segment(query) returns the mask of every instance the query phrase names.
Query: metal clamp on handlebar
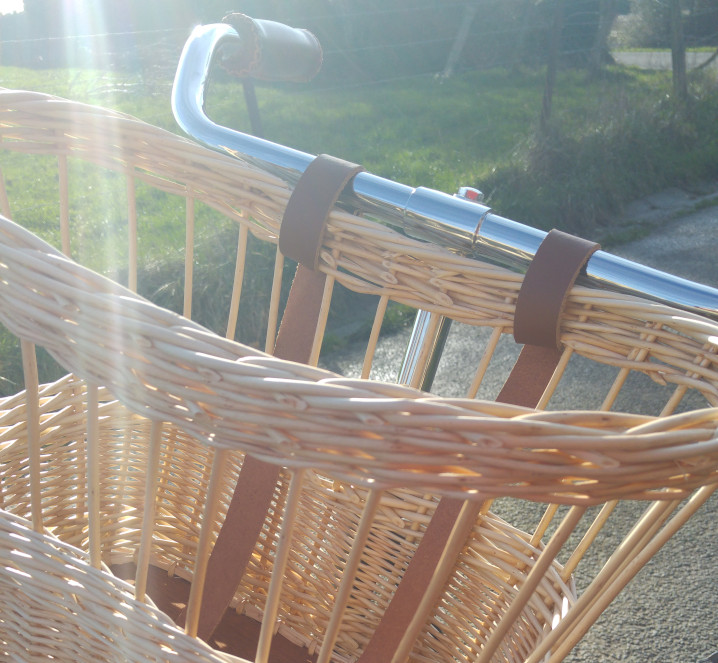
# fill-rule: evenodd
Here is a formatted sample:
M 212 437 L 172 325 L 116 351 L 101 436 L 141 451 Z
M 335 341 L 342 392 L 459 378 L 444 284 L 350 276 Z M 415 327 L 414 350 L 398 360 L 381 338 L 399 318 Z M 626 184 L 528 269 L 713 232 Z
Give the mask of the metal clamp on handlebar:
M 277 82 L 306 82 L 314 78 L 321 68 L 323 57 L 322 48 L 317 38 L 309 30 L 293 28 L 277 22 L 252 18 L 240 13 L 231 13 L 222 20 L 234 28 L 239 39 L 227 45 L 223 54 L 222 66 L 237 77 L 246 77 Z

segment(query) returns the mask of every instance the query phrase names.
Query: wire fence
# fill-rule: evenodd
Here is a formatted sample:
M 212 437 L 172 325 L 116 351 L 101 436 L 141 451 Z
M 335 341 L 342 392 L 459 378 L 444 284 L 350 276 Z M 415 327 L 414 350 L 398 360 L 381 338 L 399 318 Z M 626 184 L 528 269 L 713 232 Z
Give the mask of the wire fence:
M 459 27 L 466 16 L 467 2 L 448 2 L 441 5 L 440 16 L 435 3 L 412 7 L 412 25 L 396 26 L 407 13 L 404 7 L 365 10 L 353 9 L 338 14 L 315 14 L 295 17 L 295 24 L 307 26 L 317 34 L 324 46 L 324 66 L 316 87 L 330 89 L 382 84 L 442 73 L 456 41 Z M 0 22 L 0 64 L 36 67 L 88 67 L 138 73 L 156 85 L 169 86 L 184 42 L 189 33 L 189 28 L 127 30 L 35 37 L 21 37 L 8 32 L 1 17 Z M 499 66 L 514 66 L 520 63 L 539 65 L 544 63 L 552 25 L 551 14 L 534 14 L 510 22 L 504 17 L 478 16 L 471 24 L 468 38 L 462 48 L 455 71 L 479 70 Z M 564 21 L 559 55 L 575 64 L 588 59 L 595 49 L 595 44 L 584 36 L 594 34 L 599 17 L 597 11 L 576 11 Z M 695 46 L 718 43 L 717 33 L 701 35 Z M 717 22 L 717 7 L 700 11 L 702 20 Z
M 2 64 L 29 66 L 89 66 L 100 63 L 120 67 L 135 66 L 148 60 L 157 65 L 169 50 L 179 51 L 189 31 L 181 29 L 155 29 L 23 38 L 17 38 L 3 34 L 0 43 Z M 409 75 L 434 72 L 441 68 L 456 37 L 456 21 L 444 20 L 443 29 L 438 33 L 436 27 L 420 38 L 377 40 L 375 36 L 370 40 L 358 34 L 348 36 L 345 32 L 324 26 L 316 31 L 324 46 L 325 58 L 336 61 L 351 60 L 370 77 L 376 73 L 368 63 L 385 74 L 387 68 L 385 60 L 389 58 Z M 519 48 L 518 42 L 526 35 L 523 27 L 504 28 L 484 27 L 477 21 L 471 32 L 463 59 L 467 66 L 478 68 L 495 65 L 498 59 L 505 59 L 505 49 L 494 48 L 493 44 L 516 42 L 510 49 Z M 531 33 L 535 35 L 551 27 L 545 23 L 531 25 Z M 382 15 L 374 11 L 371 15 L 376 20 Z M 573 25 L 577 28 L 588 27 L 589 23 Z M 319 17 L 326 22 L 331 17 Z M 587 53 L 591 48 L 582 48 Z

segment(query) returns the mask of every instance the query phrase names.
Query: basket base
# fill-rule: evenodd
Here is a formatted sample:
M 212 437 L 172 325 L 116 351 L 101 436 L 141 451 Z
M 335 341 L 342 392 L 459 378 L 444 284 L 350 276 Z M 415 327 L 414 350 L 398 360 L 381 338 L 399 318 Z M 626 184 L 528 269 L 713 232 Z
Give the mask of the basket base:
M 231 608 L 226 611 L 222 620 L 218 626 L 208 644 L 217 650 L 252 661 L 255 657 L 260 630 L 260 623 L 248 616 L 239 614 Z M 147 593 L 157 606 L 161 610 L 177 623 L 179 618 L 183 616 L 190 591 L 190 583 L 177 576 L 169 576 L 165 570 L 150 565 L 147 583 Z M 308 650 L 291 642 L 279 634 L 274 634 L 268 663 L 314 663 L 316 656 L 309 654 Z M 116 577 L 130 582 L 134 581 L 136 566 L 132 563 L 112 565 L 111 570 Z

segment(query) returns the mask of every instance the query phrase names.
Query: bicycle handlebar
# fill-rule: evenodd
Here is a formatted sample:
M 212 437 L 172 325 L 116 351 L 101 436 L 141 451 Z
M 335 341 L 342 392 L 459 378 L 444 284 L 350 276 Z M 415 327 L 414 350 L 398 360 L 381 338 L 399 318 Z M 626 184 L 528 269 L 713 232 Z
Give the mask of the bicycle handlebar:
M 524 272 L 546 233 L 497 215 L 487 206 L 424 187 L 414 188 L 365 172 L 357 175 L 338 203 L 341 207 L 373 217 L 418 239 L 427 240 L 469 256 L 481 257 Z M 220 49 L 227 44 L 237 47 L 242 38 L 236 29 L 225 23 L 197 27 L 187 40 L 178 65 L 172 92 L 172 108 L 176 120 L 183 131 L 209 148 L 223 152 L 275 175 L 293 186 L 315 156 L 215 124 L 204 112 L 205 96 L 210 69 Z M 614 291 L 645 297 L 718 320 L 718 290 L 598 250 L 587 263 L 585 281 L 594 286 Z M 277 30 L 273 35 L 290 34 Z

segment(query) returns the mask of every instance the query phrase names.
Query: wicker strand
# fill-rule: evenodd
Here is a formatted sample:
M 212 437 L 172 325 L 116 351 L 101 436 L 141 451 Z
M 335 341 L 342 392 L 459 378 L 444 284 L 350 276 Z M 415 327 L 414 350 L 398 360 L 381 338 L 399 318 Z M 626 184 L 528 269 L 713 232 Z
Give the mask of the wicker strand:
M 316 659 L 316 663 L 329 663 L 339 632 L 356 575 L 370 532 L 378 508 L 381 495 L 381 491 L 369 490 L 359 523 L 352 544 L 351 550 L 343 570 L 342 579 L 335 598 L 335 606 L 323 637 L 322 645 Z
M 132 173 L 128 173 L 126 177 L 126 193 L 128 208 L 128 272 L 128 287 L 132 292 L 137 292 L 138 268 L 137 222 L 136 183 Z
M 378 302 L 374 317 L 366 350 L 364 356 L 361 373 L 361 379 L 369 379 L 373 361 L 376 352 L 379 336 L 388 305 L 388 297 L 382 295 Z
M 68 165 L 67 156 L 63 154 L 58 156 L 58 173 L 59 195 L 61 242 L 62 251 L 67 257 L 71 257 L 70 227 L 69 196 L 68 188 L 69 186 Z
M 273 277 L 269 307 L 265 346 L 265 352 L 271 354 L 273 351 L 278 328 L 279 306 L 281 292 L 282 279 L 284 264 L 284 259 L 277 246 L 275 257 Z
M 244 274 L 248 239 L 248 228 L 242 225 L 239 230 L 237 252 L 233 282 L 232 292 L 229 309 L 226 334 L 226 338 L 234 340 L 236 332 L 236 328 Z
M 149 455 L 147 467 L 147 474 L 145 480 L 145 491 L 142 521 L 142 526 L 137 561 L 137 569 L 135 579 L 135 597 L 140 601 L 144 601 L 146 593 L 156 510 L 156 486 L 159 473 L 160 448 L 162 432 L 162 423 L 153 420 L 149 441 Z
M 595 540 L 607 521 L 618 503 L 616 499 L 604 504 L 599 512 L 592 522 L 589 528 L 566 562 L 562 574 L 564 581 L 568 582 L 571 576 L 587 551 Z
M 274 633 L 277 620 L 281 592 L 291 548 L 291 539 L 290 535 L 296 518 L 299 502 L 298 498 L 301 490 L 305 471 L 301 469 L 294 472 L 291 479 L 286 503 L 283 515 L 284 524 L 277 543 L 271 576 L 255 659 L 255 663 L 268 663 L 272 637 Z
M 221 484 L 229 459 L 227 450 L 218 450 L 214 456 L 203 517 L 201 523 L 201 528 L 196 555 L 196 564 L 193 574 L 193 581 L 187 607 L 187 612 L 185 624 L 185 632 L 192 637 L 197 637 L 199 613 L 209 557 L 210 544 L 217 512 L 219 507 Z
M 40 437 L 39 430 L 39 390 L 37 361 L 35 345 L 25 340 L 21 340 L 21 348 L 25 389 L 26 405 L 28 416 L 28 428 L 27 435 L 28 457 L 30 461 L 30 484 L 33 528 L 38 532 L 43 532 L 43 519 L 41 507 Z
M 512 626 L 535 589 L 547 568 L 553 561 L 585 512 L 585 507 L 572 507 L 558 528 L 549 541 L 527 577 L 521 585 L 521 589 L 515 599 L 493 631 L 476 663 L 489 663 L 493 654 L 499 646 L 508 629 Z
M 326 278 L 319 312 L 317 318 L 317 322 L 313 341 L 309 356 L 308 364 L 315 366 L 318 364 L 322 343 L 326 329 L 330 309 L 330 305 L 335 282 L 333 277 Z
M 88 531 L 90 558 L 90 564 L 97 569 L 101 569 L 102 528 L 101 517 L 101 495 L 99 444 L 99 415 L 98 388 L 96 384 L 88 381 L 87 388 L 87 477 Z
M 184 271 L 184 284 L 183 315 L 188 318 L 191 318 L 193 293 L 194 248 L 195 218 L 195 199 L 189 195 L 186 199 L 185 220 L 185 248 Z

